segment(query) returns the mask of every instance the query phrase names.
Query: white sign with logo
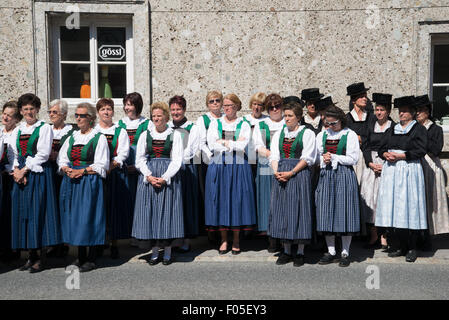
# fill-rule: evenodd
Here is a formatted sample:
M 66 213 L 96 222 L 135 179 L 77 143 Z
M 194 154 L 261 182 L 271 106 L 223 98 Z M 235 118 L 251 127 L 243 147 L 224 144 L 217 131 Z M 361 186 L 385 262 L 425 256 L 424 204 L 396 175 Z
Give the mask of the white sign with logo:
M 98 53 L 100 58 L 103 60 L 108 61 L 119 61 L 123 59 L 125 57 L 126 53 L 125 49 L 120 45 L 102 45 L 99 49 Z

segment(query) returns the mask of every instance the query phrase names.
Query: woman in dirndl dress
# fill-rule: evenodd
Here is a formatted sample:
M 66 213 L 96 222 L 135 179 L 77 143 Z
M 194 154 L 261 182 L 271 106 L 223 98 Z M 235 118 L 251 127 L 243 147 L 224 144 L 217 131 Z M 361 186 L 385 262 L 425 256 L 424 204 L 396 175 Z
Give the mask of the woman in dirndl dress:
M 64 100 L 58 99 L 51 101 L 47 112 L 50 120 L 53 133 L 53 138 L 52 149 L 49 160 L 53 172 L 58 210 L 59 211 L 58 203 L 60 196 L 60 188 L 62 181 L 62 175 L 58 174 L 57 158 L 61 147 L 67 139 L 75 129 L 73 125 L 65 123 L 68 111 L 68 103 Z M 48 257 L 53 256 L 63 258 L 68 252 L 70 247 L 61 244 L 52 248 L 47 254 Z
M 59 204 L 60 208 L 63 242 L 78 247 L 78 257 L 72 265 L 78 267 L 81 272 L 87 272 L 96 268 L 96 260 L 99 247 L 105 244 L 106 238 L 106 214 L 103 185 L 103 181 L 106 177 L 106 173 L 109 168 L 109 149 L 106 137 L 94 128 L 96 117 L 95 107 L 88 103 L 80 103 L 75 110 L 75 117 L 79 130 L 74 131 L 66 140 L 60 150 L 57 161 L 60 170 L 64 175 L 61 185 Z
M 114 103 L 112 99 L 108 98 L 101 98 L 96 105 L 99 121 L 95 129 L 105 135 L 108 143 L 110 160 L 105 184 L 106 227 L 106 233 L 107 239 L 111 242 L 110 251 L 110 257 L 113 259 L 119 259 L 119 254 L 117 240 L 126 239 L 131 238 L 131 234 L 133 221 L 133 213 L 132 196 L 128 185 L 127 172 L 124 165 L 129 153 L 129 139 L 126 130 L 119 126 L 113 123 L 114 109 Z
M 5 262 L 20 258 L 20 250 L 14 251 L 11 248 L 11 194 L 14 183 L 13 177 L 11 174 L 13 163 L 9 161 L 8 152 L 12 152 L 11 145 L 16 142 L 12 140 L 13 135 L 17 125 L 22 118 L 16 101 L 10 101 L 3 104 L 2 115 L 2 123 L 3 127 L 1 131 L 3 138 L 3 152 L 1 156 L 0 168 L 2 183 L 2 192 L 0 214 L 0 261 Z
M 448 202 L 446 190 L 446 181 L 443 168 L 440 161 L 439 156 L 442 150 L 444 143 L 443 129 L 431 120 L 432 108 L 432 103 L 429 99 L 428 95 L 424 95 L 416 97 L 417 113 L 416 120 L 427 129 L 428 134 L 427 153 L 421 160 L 425 180 L 426 194 L 426 203 L 428 226 L 428 232 L 426 232 L 423 244 L 423 250 L 431 250 L 432 246 L 430 236 L 440 234 L 449 233 L 449 221 Z
M 385 236 L 385 232 L 379 230 L 374 226 L 378 192 L 381 174 L 384 161 L 377 155 L 381 140 L 387 129 L 396 125 L 389 116 L 391 111 L 392 99 L 392 94 L 373 93 L 372 101 L 376 103 L 374 112 L 377 120 L 370 123 L 365 136 L 362 142 L 362 148 L 365 162 L 365 166 L 362 173 L 362 177 L 360 185 L 361 205 L 361 212 L 362 222 L 366 224 L 370 237 L 369 242 L 365 245 L 365 249 L 376 248 L 380 237 L 382 248 L 387 250 L 387 240 Z
M 318 134 L 316 141 L 318 152 L 320 156 L 320 175 L 318 184 L 315 194 L 317 225 L 317 232 L 324 235 L 329 251 L 320 259 L 319 264 L 328 264 L 336 261 L 335 236 L 341 236 L 342 244 L 342 250 L 339 266 L 346 267 L 350 265 L 349 252 L 352 236 L 360 233 L 360 220 L 359 197 L 357 179 L 353 167 L 359 159 L 359 142 L 357 134 L 347 127 L 347 121 L 344 112 L 336 106 L 329 106 L 326 111 L 325 119 L 328 129 Z
M 184 223 L 185 236 L 176 251 L 183 253 L 190 251 L 190 240 L 198 236 L 199 232 L 200 193 L 198 172 L 196 164 L 200 161 L 198 154 L 200 137 L 197 125 L 185 117 L 186 107 L 186 99 L 182 96 L 174 96 L 169 101 L 169 106 L 172 119 L 168 125 L 173 129 L 180 132 L 182 138 L 184 151 L 183 162 L 180 170 L 183 201 Z
M 310 166 L 314 164 L 316 157 L 316 150 L 315 135 L 312 130 L 300 124 L 303 110 L 301 105 L 295 102 L 291 102 L 283 107 L 285 123 L 282 129 L 276 132 L 273 137 L 270 157 L 271 165 L 274 171 L 273 188 L 271 195 L 271 203 L 268 233 L 271 237 L 279 239 L 283 242 L 283 250 L 276 262 L 279 266 L 292 261 L 298 267 L 304 264 L 304 246 L 312 240 L 312 191 Z M 291 250 L 291 244 L 298 244 L 297 251 L 293 257 Z
M 57 245 L 61 243 L 61 232 L 59 216 L 56 203 L 56 193 L 54 189 L 53 171 L 48 160 L 51 152 L 53 133 L 50 125 L 38 120 L 37 116 L 41 105 L 40 99 L 32 93 L 21 95 L 18 101 L 18 106 L 25 121 L 18 126 L 18 130 L 14 131 L 11 156 L 14 169 L 13 174 L 15 182 L 12 192 L 12 249 L 29 249 L 29 256 L 25 265 L 19 269 L 23 271 L 28 270 L 33 273 L 42 271 L 45 267 L 45 257 L 46 247 Z M 41 257 L 37 254 L 41 248 Z
M 256 215 L 252 173 L 245 154 L 245 149 L 251 137 L 251 129 L 249 123 L 236 115 L 241 108 L 241 100 L 234 94 L 227 94 L 223 100 L 223 107 L 225 115 L 211 123 L 207 136 L 208 145 L 214 154 L 208 169 L 206 177 L 205 212 L 205 223 L 210 231 L 220 231 L 221 237 L 221 244 L 219 248 L 219 253 L 224 254 L 228 252 L 228 231 L 233 231 L 232 255 L 240 254 L 240 231 L 253 230 L 256 223 Z
M 129 138 L 129 152 L 128 157 L 125 162 L 127 174 L 129 193 L 131 196 L 130 202 L 131 206 L 131 212 L 134 212 L 135 199 L 137 188 L 139 173 L 135 166 L 135 160 L 137 144 L 140 138 L 141 134 L 153 125 L 152 121 L 142 116 L 143 106 L 143 100 L 141 94 L 134 92 L 126 95 L 123 99 L 123 109 L 126 116 L 120 120 L 117 125 L 126 130 Z
M 172 263 L 171 246 L 175 240 L 181 239 L 185 236 L 181 179 L 179 172 L 183 161 L 184 149 L 180 132 L 168 127 L 169 111 L 167 104 L 163 102 L 152 103 L 151 110 L 152 121 L 154 125 L 142 134 L 137 146 L 136 157 L 136 167 L 140 172 L 137 191 L 132 235 L 137 239 L 149 240 L 152 247 L 152 253 L 149 264 L 154 265 L 160 262 L 159 253 L 159 248 L 164 248 L 163 264 L 168 265 Z
M 414 96 L 405 96 L 394 100 L 395 107 L 399 108 L 399 116 L 400 122 L 386 132 L 381 142 L 378 153 L 381 158 L 386 160 L 383 166 L 377 202 L 375 226 L 380 227 L 390 228 L 389 241 L 393 251 L 388 254 L 389 257 L 396 257 L 406 255 L 406 262 L 413 262 L 417 259 L 416 245 L 419 234 L 427 229 L 425 182 L 421 162 L 427 152 L 427 129 L 414 119 L 416 112 Z
M 266 234 L 268 227 L 268 219 L 270 211 L 272 181 L 273 177 L 273 173 L 268 160 L 271 154 L 271 147 L 273 136 L 277 131 L 281 130 L 285 123 L 283 119 L 282 109 L 283 103 L 283 99 L 277 94 L 268 94 L 265 100 L 264 107 L 264 111 L 268 112 L 269 116 L 258 123 L 254 129 L 252 138 L 255 150 L 257 151 L 258 157 L 257 167 L 255 181 L 255 185 L 257 208 L 257 223 L 258 231 Z M 268 251 L 272 253 L 276 251 L 280 246 L 278 240 L 269 237 L 269 242 Z

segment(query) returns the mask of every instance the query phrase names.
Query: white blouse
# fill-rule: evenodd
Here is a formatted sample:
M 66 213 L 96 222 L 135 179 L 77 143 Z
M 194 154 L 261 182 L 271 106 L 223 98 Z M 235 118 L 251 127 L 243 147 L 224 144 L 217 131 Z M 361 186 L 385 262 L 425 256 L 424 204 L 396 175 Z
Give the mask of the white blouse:
M 266 148 L 266 137 L 265 132 L 262 133 L 258 125 L 257 124 L 254 130 L 252 138 L 254 145 L 255 150 L 258 151 L 261 147 Z M 280 130 L 281 130 L 285 123 L 284 119 L 278 122 L 275 122 L 268 118 L 261 121 L 266 123 L 271 133 L 272 132 L 276 132 Z M 274 135 L 275 134 L 271 135 L 271 141 L 274 141 L 272 140 Z
M 51 151 L 53 139 L 53 132 L 49 124 L 44 123 L 40 129 L 39 134 L 39 138 L 37 144 L 37 153 L 33 156 L 28 156 L 25 162 L 25 166 L 33 172 L 38 173 L 43 172 L 42 164 L 48 161 Z M 16 144 L 18 132 L 20 130 L 22 135 L 30 135 L 33 133 L 34 129 L 41 125 L 42 121 L 39 120 L 31 126 L 27 126 L 26 122 L 22 122 L 14 131 L 11 137 L 11 144 L 10 144 L 12 152 L 8 152 L 8 158 L 10 163 L 13 163 L 13 168 L 17 167 L 19 166 L 17 144 Z
M 3 145 L 6 144 L 7 151 L 8 163 L 5 167 L 5 172 L 9 172 L 13 171 L 14 153 L 12 148 L 12 144 L 16 142 L 13 139 L 15 135 L 16 138 L 18 128 L 17 127 L 8 133 L 4 131 L 4 128 L 1 130 L 3 138 Z
M 374 130 L 375 133 L 383 133 L 391 127 L 392 121 L 388 120 L 384 128 L 382 129 L 377 120 L 375 123 Z
M 106 178 L 106 173 L 109 168 L 110 163 L 109 156 L 109 148 L 106 137 L 104 135 L 100 135 L 95 151 L 93 164 L 89 166 L 103 178 Z M 73 145 L 86 145 L 99 131 L 94 128 L 87 134 L 82 134 L 80 130 L 75 131 L 71 134 L 74 138 L 74 142 Z M 67 138 L 60 150 L 58 155 L 57 162 L 60 171 L 62 167 L 70 166 L 70 160 L 67 154 L 70 138 Z
M 218 154 L 225 152 L 239 151 L 244 152 L 245 148 L 249 142 L 251 135 L 251 128 L 249 124 L 240 117 L 236 119 L 231 123 L 227 123 L 225 119 L 225 115 L 220 118 L 222 125 L 222 131 L 236 131 L 237 125 L 242 121 L 243 121 L 239 135 L 238 141 L 229 140 L 229 148 L 217 142 L 217 140 L 221 140 L 223 138 L 219 136 L 218 125 L 218 121 L 214 120 L 210 125 L 209 129 L 207 133 L 207 142 L 209 146 L 210 150 L 214 152 L 214 157 Z
M 189 136 L 188 137 L 188 142 L 186 147 L 184 150 L 184 163 L 189 163 L 189 162 L 197 153 L 199 149 L 200 145 L 200 134 L 198 126 L 191 121 L 186 121 L 180 128 L 184 129 L 190 125 L 190 124 L 194 124 L 191 128 L 190 132 L 180 130 L 179 129 L 180 133 L 184 133 Z M 170 121 L 168 124 L 171 129 L 174 126 L 173 121 Z
M 331 164 L 333 169 L 336 170 L 338 166 L 338 164 L 343 165 L 356 165 L 359 159 L 360 149 L 358 137 L 355 132 L 348 128 L 344 128 L 338 132 L 334 132 L 331 128 L 326 130 L 328 137 L 326 138 L 330 140 L 334 140 L 341 139 L 342 135 L 348 134 L 347 139 L 346 151 L 346 155 L 340 155 L 332 154 L 331 159 Z M 324 131 L 318 134 L 316 138 L 316 143 L 318 151 L 320 162 L 320 167 L 325 169 L 326 165 L 323 160 L 323 137 Z
M 260 118 L 254 118 L 251 113 L 247 115 L 246 114 L 243 118 L 250 122 L 251 126 L 256 126 L 258 123 L 259 122 L 269 117 L 267 116 L 269 115 L 262 114 Z
M 364 108 L 362 111 L 362 120 L 360 120 L 358 115 L 355 109 L 355 108 L 350 111 L 352 112 L 350 112 L 353 117 L 354 120 L 357 121 L 365 121 L 367 117 L 367 113 L 368 114 L 366 110 Z
M 121 167 L 128 156 L 130 147 L 130 142 L 126 130 L 122 129 L 121 128 L 120 133 L 118 138 L 117 155 L 112 159 L 121 165 L 119 166 Z M 101 127 L 98 123 L 95 128 L 95 129 L 103 134 L 108 135 L 114 135 L 115 131 L 118 126 L 117 124 L 113 124 L 111 127 L 106 129 Z
M 124 124 L 126 125 L 126 129 L 133 130 L 138 128 L 140 124 L 146 121 L 148 119 L 142 116 L 134 120 L 132 120 L 128 117 L 127 116 L 121 119 Z M 152 127 L 153 125 L 153 123 L 150 119 L 149 121 L 148 128 Z
M 206 129 L 204 121 L 203 116 L 201 116 L 197 118 L 196 124 L 198 128 L 200 139 L 199 144 L 199 148 L 202 152 L 204 158 L 205 156 L 206 163 L 210 163 L 209 162 L 212 156 L 212 152 L 207 144 L 207 132 L 208 130 Z M 216 119 L 216 118 L 212 116 L 211 112 L 207 112 L 205 115 L 211 120 L 211 125 Z
M 303 135 L 303 149 L 301 155 L 300 160 L 305 160 L 310 167 L 315 163 L 317 151 L 316 147 L 315 136 L 314 132 L 311 130 L 306 128 Z M 270 162 L 280 160 L 279 141 L 282 129 L 275 133 L 272 139 L 271 146 L 271 154 L 269 158 Z M 287 127 L 284 128 L 284 132 L 285 138 L 293 139 L 306 127 L 302 124 L 299 128 L 294 131 L 289 131 Z
M 53 124 L 51 126 L 53 133 L 53 139 L 58 140 L 62 139 L 73 127 L 73 126 L 69 124 L 65 124 L 65 126 L 61 129 L 55 129 Z
M 148 165 L 148 161 L 146 153 L 147 149 L 147 134 L 150 134 L 154 140 L 166 140 L 174 130 L 172 128 L 168 128 L 162 133 L 157 132 L 155 126 L 143 132 L 137 144 L 136 153 L 136 163 L 135 167 L 142 173 L 145 179 L 143 179 L 145 185 L 149 183 L 146 177 L 153 175 Z M 183 147 L 182 138 L 179 131 L 175 131 L 173 135 L 173 142 L 171 152 L 170 163 L 165 173 L 161 177 L 169 185 L 173 176 L 180 170 L 182 164 L 184 152 Z
M 311 125 L 316 129 L 319 127 L 320 119 L 321 121 L 321 117 L 318 113 L 314 119 L 313 120 L 307 112 L 304 116 L 304 122 Z

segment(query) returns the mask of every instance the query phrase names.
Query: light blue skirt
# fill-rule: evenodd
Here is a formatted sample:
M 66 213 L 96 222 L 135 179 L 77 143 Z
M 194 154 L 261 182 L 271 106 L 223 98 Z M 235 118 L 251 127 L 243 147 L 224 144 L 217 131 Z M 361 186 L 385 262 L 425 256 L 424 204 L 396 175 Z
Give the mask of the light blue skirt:
M 389 227 L 405 229 L 420 230 L 427 229 L 426 200 L 424 177 L 420 160 L 410 161 L 401 160 L 394 163 L 385 162 L 382 169 L 382 173 L 377 201 L 375 225 L 381 227 Z
M 155 188 L 149 183 L 144 183 L 144 175 L 139 175 L 139 180 L 137 188 L 136 201 L 134 213 L 134 219 L 132 231 L 132 236 L 138 239 L 147 240 L 168 240 L 184 238 L 184 227 L 183 206 L 181 180 L 179 172 L 171 179 L 170 185 L 166 185 L 161 188 Z M 168 158 L 154 158 L 148 161 L 149 168 L 154 177 L 160 177 L 166 172 L 171 160 Z

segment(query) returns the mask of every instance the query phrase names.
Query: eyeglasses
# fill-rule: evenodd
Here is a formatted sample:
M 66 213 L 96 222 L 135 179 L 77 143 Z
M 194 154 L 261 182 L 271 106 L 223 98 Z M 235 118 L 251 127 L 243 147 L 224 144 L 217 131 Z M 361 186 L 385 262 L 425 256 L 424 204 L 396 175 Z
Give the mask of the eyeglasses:
M 213 100 L 209 100 L 208 103 L 211 104 L 216 103 L 220 103 L 221 101 L 221 99 L 211 99 Z
M 339 122 L 339 120 L 337 120 L 333 122 L 326 122 L 328 121 L 325 122 L 327 126 L 334 126 L 338 124 Z
M 77 117 L 82 118 L 86 118 L 90 115 L 88 114 L 79 114 L 75 113 L 75 118 L 79 118 Z
M 258 106 L 263 107 L 263 103 L 261 103 L 253 102 L 252 105 L 254 106 Z
M 223 107 L 233 107 L 236 105 L 234 104 L 225 104 L 227 105 L 223 105 Z
M 280 109 L 281 107 L 281 105 L 279 104 L 277 105 L 271 106 L 267 109 L 270 111 L 276 109 Z
M 50 115 L 51 114 L 57 114 L 55 115 L 59 114 L 59 112 L 55 110 L 50 110 L 46 112 Z

